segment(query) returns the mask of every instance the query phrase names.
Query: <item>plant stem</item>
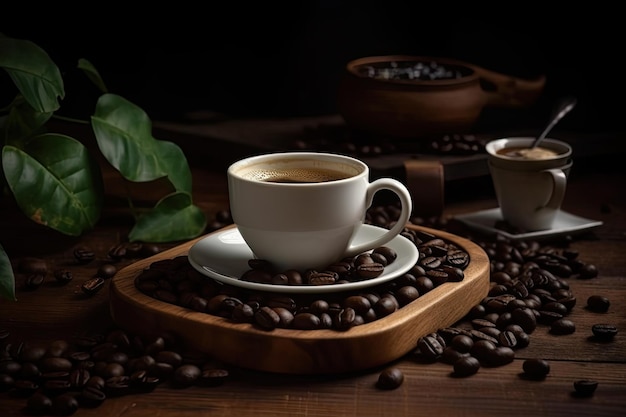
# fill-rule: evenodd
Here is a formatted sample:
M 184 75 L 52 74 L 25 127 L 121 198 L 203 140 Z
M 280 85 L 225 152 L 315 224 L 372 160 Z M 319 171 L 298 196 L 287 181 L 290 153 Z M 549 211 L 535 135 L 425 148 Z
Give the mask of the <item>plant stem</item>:
M 69 117 L 61 116 L 55 114 L 55 115 L 52 116 L 53 118 L 65 121 L 67 121 L 75 123 L 83 124 L 87 125 L 91 123 L 89 121 L 77 119 Z

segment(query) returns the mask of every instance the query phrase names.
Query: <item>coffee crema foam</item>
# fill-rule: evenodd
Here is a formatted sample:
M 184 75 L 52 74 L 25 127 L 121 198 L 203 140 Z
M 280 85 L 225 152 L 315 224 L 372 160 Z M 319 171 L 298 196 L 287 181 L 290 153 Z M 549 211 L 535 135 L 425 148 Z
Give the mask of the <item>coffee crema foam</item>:
M 319 168 L 291 168 L 289 169 L 251 169 L 241 174 L 242 177 L 249 180 L 266 182 L 287 183 L 316 183 L 333 181 L 347 178 L 351 176 L 341 171 Z
M 497 151 L 497 154 L 513 158 L 529 160 L 539 160 L 550 159 L 555 157 L 559 155 L 559 153 L 551 149 L 540 147 L 531 148 L 525 147 L 506 147 L 508 148 L 503 148 Z

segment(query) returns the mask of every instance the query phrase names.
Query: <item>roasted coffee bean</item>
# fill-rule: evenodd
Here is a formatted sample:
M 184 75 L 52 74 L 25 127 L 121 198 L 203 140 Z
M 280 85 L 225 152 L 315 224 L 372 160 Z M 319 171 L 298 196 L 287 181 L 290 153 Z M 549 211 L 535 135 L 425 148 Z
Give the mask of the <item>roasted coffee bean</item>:
M 441 269 L 434 269 L 432 270 L 428 270 L 426 271 L 426 275 L 432 282 L 434 286 L 435 287 L 436 287 L 446 282 L 450 279 L 450 274 L 447 272 Z
M 543 359 L 538 359 L 534 358 L 532 359 L 528 359 L 523 362 L 523 366 L 524 376 L 528 378 L 535 379 L 543 379 L 549 374 L 550 370 L 550 365 L 548 361 Z
M 466 268 L 470 262 L 470 258 L 468 253 L 462 250 L 454 249 L 456 250 L 449 251 L 446 255 L 446 262 L 451 265 L 460 268 Z
M 376 263 L 382 264 L 384 268 L 385 267 L 389 264 L 385 256 L 380 253 L 375 252 L 371 252 L 370 255 L 371 259 Z
M 538 311 L 539 315 L 537 319 L 538 322 L 542 324 L 550 324 L 554 322 L 563 318 L 564 317 L 562 314 L 551 311 L 547 311 L 541 310 L 542 311 Z
M 513 323 L 519 325 L 526 333 L 530 334 L 536 329 L 537 323 L 537 318 L 535 314 L 532 309 L 528 308 L 519 308 L 521 309 L 516 309 L 511 312 L 512 318 Z
M 505 365 L 512 362 L 515 358 L 515 354 L 514 350 L 509 347 L 501 346 L 496 346 L 493 350 L 489 351 L 483 361 L 486 365 L 491 366 L 497 367 Z
M 475 329 L 479 329 L 485 327 L 496 327 L 495 323 L 483 318 L 472 319 L 471 323 L 474 328 Z
M 54 415 L 66 416 L 74 414 L 79 408 L 79 404 L 77 400 L 75 395 L 70 393 L 66 393 L 55 397 L 52 400 L 52 404 L 51 408 Z
M 127 249 L 125 244 L 124 243 L 120 243 L 120 244 L 114 246 L 109 249 L 108 254 L 109 258 L 114 259 L 112 260 L 118 261 L 126 257 L 127 253 Z
M 229 377 L 229 372 L 227 369 L 223 369 L 203 369 L 197 381 L 197 385 L 208 386 L 218 386 L 223 384 Z
M 474 329 L 470 329 L 469 331 L 474 341 L 478 341 L 485 340 L 497 345 L 499 343 L 497 338 L 491 336 L 478 330 Z
M 78 263 L 82 264 L 86 264 L 92 262 L 95 258 L 95 253 L 91 250 L 89 248 L 83 247 L 79 247 L 74 249 L 73 254 Z
M 584 279 L 589 279 L 596 278 L 598 275 L 598 271 L 596 266 L 592 264 L 586 264 L 580 269 L 579 274 L 579 278 Z
M 35 363 L 29 362 L 24 362 L 21 364 L 21 368 L 17 376 L 20 379 L 37 380 L 41 376 L 41 372 Z
M 398 305 L 397 301 L 390 296 L 381 297 L 374 305 L 373 309 L 375 312 L 377 317 L 381 318 L 393 313 L 398 309 Z
M 461 268 L 445 265 L 441 266 L 441 270 L 447 274 L 447 282 L 459 282 L 463 280 L 464 278 L 464 273 L 462 269 Z
M 305 330 L 312 330 L 320 328 L 321 322 L 320 318 L 316 315 L 311 313 L 306 312 L 302 312 L 295 315 L 292 320 L 291 325 L 294 329 Z
M 259 269 L 252 269 L 247 271 L 241 276 L 240 280 L 259 283 L 271 284 L 273 275 L 271 272 Z
M 197 366 L 190 364 L 184 364 L 177 368 L 174 373 L 172 383 L 177 387 L 188 387 L 195 384 L 200 377 L 202 373 L 201 369 Z
M 450 344 L 454 349 L 461 353 L 468 353 L 472 349 L 474 342 L 473 338 L 471 336 L 464 334 L 458 334 L 451 339 Z
M 440 258 L 433 256 L 429 256 L 422 259 L 418 263 L 427 270 L 430 270 L 435 269 L 440 267 L 442 262 Z
M 27 403 L 27 410 L 28 414 L 33 415 L 46 415 L 51 413 L 52 409 L 52 400 L 49 396 L 45 394 L 40 392 L 36 392 L 28 398 Z
M 413 286 L 407 285 L 402 287 L 395 291 L 396 297 L 400 305 L 400 306 L 404 306 L 419 298 L 420 295 L 418 290 Z
M 107 379 L 106 378 L 105 389 L 107 394 L 112 397 L 115 396 L 122 396 L 130 393 L 130 379 L 128 375 L 121 375 L 113 376 Z
M 287 311 L 295 312 L 297 307 L 296 301 L 292 297 L 286 296 L 277 296 L 267 299 L 267 306 L 274 308 L 283 308 L 289 310 Z
M 338 330 L 343 331 L 347 330 L 353 327 L 355 324 L 356 317 L 357 315 L 354 309 L 349 307 L 341 309 L 338 314 L 334 316 L 333 327 Z
M 57 282 L 61 284 L 65 284 L 73 280 L 73 275 L 71 271 L 63 268 L 60 268 L 55 270 L 53 274 Z
M 587 397 L 592 396 L 595 392 L 598 386 L 598 382 L 594 380 L 581 379 L 583 380 L 578 380 L 574 382 L 575 393 L 580 396 Z
M 35 290 L 39 288 L 45 280 L 45 276 L 43 274 L 37 273 L 33 273 L 26 275 L 24 281 L 24 285 L 25 289 L 30 290 Z
M 155 362 L 160 362 L 167 363 L 175 367 L 182 365 L 183 361 L 183 357 L 178 352 L 167 350 L 163 350 L 155 354 Z
M 336 283 L 338 276 L 335 272 L 327 271 L 311 271 L 307 276 L 307 282 L 311 285 L 331 285 Z
M 618 331 L 617 327 L 615 325 L 607 324 L 594 324 L 592 327 L 592 332 L 595 337 L 599 340 L 607 341 L 613 339 L 617 335 Z
M 395 367 L 391 367 L 382 371 L 379 375 L 376 384 L 377 388 L 386 390 L 390 390 L 398 388 L 403 383 L 404 379 L 404 375 L 400 369 Z
M 512 331 L 503 331 L 498 335 L 497 339 L 501 346 L 507 347 L 510 348 L 516 348 L 517 346 L 517 339 L 515 335 Z
M 23 363 L 26 362 L 36 363 L 47 354 L 47 349 L 42 346 L 37 346 L 25 344 L 20 351 L 17 359 Z
M 280 273 L 272 276 L 271 280 L 271 284 L 274 285 L 288 285 L 289 283 L 289 279 L 287 275 L 282 273 Z
M 102 389 L 90 386 L 86 386 L 81 390 L 80 394 L 77 399 L 80 406 L 88 408 L 94 408 L 99 406 L 106 400 L 106 396 Z
M 256 311 L 254 317 L 256 325 L 257 324 L 262 328 L 268 330 L 273 330 L 278 326 L 280 322 L 280 318 L 278 314 L 271 308 L 267 306 L 263 306 Z
M 157 254 L 161 252 L 161 248 L 156 244 L 152 243 L 143 243 L 139 252 L 140 256 L 145 258 L 150 257 Z
M 470 376 L 478 372 L 481 366 L 480 362 L 477 358 L 468 355 L 460 358 L 453 364 L 453 374 L 458 377 L 465 377 Z
M 83 293 L 89 296 L 93 296 L 102 289 L 105 283 L 104 279 L 100 277 L 97 277 L 86 280 L 81 286 L 81 289 Z
M 255 310 L 248 304 L 241 304 L 234 307 L 231 314 L 231 318 L 236 322 L 243 323 L 250 323 L 254 318 Z
M 96 275 L 104 279 L 108 279 L 113 277 L 117 272 L 117 268 L 112 264 L 107 263 L 100 265 L 100 266 L 97 271 Z
M 469 353 L 478 360 L 482 362 L 486 362 L 488 358 L 492 353 L 492 351 L 496 349 L 496 344 L 491 341 L 487 340 L 478 340 L 474 342 L 474 343 Z
M 72 367 L 72 363 L 69 359 L 60 357 L 46 357 L 41 359 L 38 363 L 39 367 L 43 373 L 56 372 L 67 372 L 71 371 Z
M 52 396 L 56 396 L 69 391 L 72 386 L 69 380 L 63 379 L 51 379 L 43 382 L 42 388 L 44 392 Z
M 551 324 L 550 329 L 550 333 L 557 335 L 565 335 L 574 333 L 576 329 L 574 322 L 568 319 L 563 318 L 555 321 Z
M 387 265 L 392 264 L 397 258 L 397 253 L 393 248 L 386 246 L 380 246 L 382 247 L 374 248 L 373 253 L 382 254 L 387 261 Z
M 369 299 L 363 296 L 359 295 L 352 295 L 354 296 L 349 296 L 345 299 L 343 303 L 344 307 L 349 307 L 355 310 L 356 314 L 365 314 L 372 306 L 372 305 Z
M 592 311 L 597 312 L 608 312 L 610 305 L 610 301 L 607 297 L 599 295 L 591 295 L 587 300 L 587 308 Z
M 69 375 L 69 381 L 72 388 L 83 388 L 87 383 L 91 377 L 89 371 L 85 369 L 78 368 L 71 371 Z
M 374 262 L 370 262 L 372 263 L 367 263 L 361 264 L 356 267 L 356 273 L 360 278 L 365 279 L 372 279 L 377 277 L 381 275 L 384 271 L 384 265 Z
M 437 360 L 442 355 L 446 346 L 444 341 L 442 344 L 442 339 L 434 336 L 435 335 L 425 335 L 427 336 L 420 337 L 417 342 L 417 348 L 421 356 L 426 359 L 433 361 Z
M 459 359 L 463 357 L 469 356 L 469 353 L 462 353 L 458 351 L 454 348 L 449 346 L 444 349 L 442 354 L 439 358 L 440 362 L 452 365 Z
M 352 265 L 348 262 L 343 261 L 341 262 L 337 262 L 330 265 L 325 269 L 329 271 L 333 272 L 339 275 L 340 276 L 346 276 L 350 274 L 352 270 Z

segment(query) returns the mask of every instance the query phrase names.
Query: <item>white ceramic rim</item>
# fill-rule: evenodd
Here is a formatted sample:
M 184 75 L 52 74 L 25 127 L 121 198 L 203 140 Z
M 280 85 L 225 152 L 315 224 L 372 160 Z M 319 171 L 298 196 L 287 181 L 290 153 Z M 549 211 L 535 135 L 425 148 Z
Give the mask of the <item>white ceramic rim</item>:
M 484 147 L 491 157 L 504 160 L 519 161 L 519 158 L 511 157 L 505 155 L 497 154 L 497 151 L 506 147 L 528 147 L 536 139 L 533 137 L 513 137 L 509 138 L 500 138 L 489 141 Z M 572 149 L 571 145 L 564 141 L 551 138 L 545 138 L 539 145 L 551 144 L 559 148 L 565 148 L 567 150 L 551 158 L 546 158 L 537 161 L 542 161 L 566 158 L 570 158 L 572 154 Z M 548 146 L 549 149 L 554 149 L 556 148 Z
M 293 183 L 265 182 L 243 177 L 237 171 L 245 167 L 249 167 L 272 159 L 281 158 L 305 159 L 318 160 L 353 166 L 358 172 L 345 178 L 331 181 L 334 183 L 352 181 L 365 176 L 369 176 L 369 168 L 366 163 L 358 159 L 343 154 L 323 152 L 301 152 L 287 151 L 285 152 L 276 152 L 248 157 L 235 162 L 228 167 L 227 174 L 231 177 L 241 181 L 259 184 L 265 184 L 273 186 L 288 187 L 309 187 L 322 186 L 327 183 L 322 182 L 302 183 Z

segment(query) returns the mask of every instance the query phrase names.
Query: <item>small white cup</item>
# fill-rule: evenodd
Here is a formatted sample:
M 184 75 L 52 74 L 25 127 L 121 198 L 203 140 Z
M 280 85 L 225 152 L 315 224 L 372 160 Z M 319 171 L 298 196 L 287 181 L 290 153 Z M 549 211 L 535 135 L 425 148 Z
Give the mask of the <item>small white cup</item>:
M 546 139 L 541 143 L 540 147 L 553 151 L 554 155 L 540 159 L 527 159 L 504 154 L 503 150 L 513 148 L 528 148 L 535 139 L 531 137 L 498 139 L 487 143 L 488 163 L 496 195 L 504 220 L 512 226 L 526 232 L 551 229 L 556 216 L 560 210 L 567 186 L 567 179 L 572 166 L 572 149 L 570 145 L 564 142 L 553 139 Z
M 300 270 L 322 268 L 345 257 L 355 255 L 385 245 L 403 231 L 412 211 L 412 202 L 409 191 L 401 182 L 390 178 L 382 178 L 369 182 L 369 167 L 363 162 L 354 158 L 336 154 L 312 152 L 282 152 L 250 157 L 233 163 L 227 170 L 230 208 L 234 222 L 256 258 L 269 261 L 279 270 L 295 269 Z M 364 222 L 367 210 L 373 202 L 374 194 L 383 189 L 390 190 L 398 196 L 402 207 L 398 222 L 379 238 L 357 244 L 351 242 L 355 233 Z M 285 172 L 298 173 L 303 177 L 295 182 L 275 182 Z M 316 182 L 327 171 L 337 173 L 338 178 Z

